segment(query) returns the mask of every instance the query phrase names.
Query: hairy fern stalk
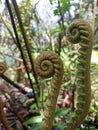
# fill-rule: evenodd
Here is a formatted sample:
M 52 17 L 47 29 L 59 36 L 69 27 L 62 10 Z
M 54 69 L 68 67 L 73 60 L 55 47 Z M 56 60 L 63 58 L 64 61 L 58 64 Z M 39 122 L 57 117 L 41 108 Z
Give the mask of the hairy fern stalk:
M 74 20 L 69 26 L 67 30 L 66 36 L 68 41 L 73 44 L 77 44 L 77 42 L 80 46 L 79 51 L 78 49 L 77 68 L 77 73 L 76 77 L 77 85 L 77 101 L 76 108 L 74 112 L 72 112 L 71 116 L 68 117 L 65 125 L 63 129 L 64 130 L 74 130 L 79 126 L 86 116 L 89 110 L 91 99 L 91 92 L 90 73 L 90 66 L 92 49 L 93 41 L 93 36 L 92 29 L 90 25 L 87 21 L 81 20 Z M 51 52 L 43 52 L 42 54 L 38 56 L 35 62 L 35 67 L 37 75 L 38 75 L 41 77 L 47 78 L 52 76 L 51 84 L 51 88 L 49 91 L 49 95 L 46 101 L 44 113 L 44 118 L 42 124 L 41 130 L 51 130 L 55 112 L 57 99 L 62 81 L 63 73 L 63 65 L 62 61 L 59 56 L 55 53 Z
M 73 112 L 71 117 L 69 117 L 64 128 L 64 130 L 75 130 L 81 123 L 84 119 L 88 113 L 90 105 L 91 99 L 91 90 L 90 73 L 90 69 L 91 57 L 93 41 L 93 34 L 92 29 L 90 25 L 87 21 L 81 20 L 74 20 L 70 25 L 67 30 L 67 40 L 72 43 L 75 44 L 79 43 L 80 47 L 78 51 L 78 56 L 77 61 L 78 59 L 77 68 L 77 77 L 76 75 L 77 81 L 77 99 L 76 110 Z
M 49 90 L 49 94 L 47 99 L 46 101 L 44 113 L 44 118 L 42 123 L 42 127 L 41 130 L 51 130 L 54 117 L 55 110 L 56 108 L 56 104 L 59 93 L 60 87 L 62 82 L 63 72 L 63 63 L 58 54 L 57 54 L 53 52 L 43 52 L 42 54 L 41 52 L 41 56 L 40 54 L 35 61 L 35 67 L 37 75 L 38 75 L 43 78 L 48 78 L 52 76 L 51 85 L 51 89 Z

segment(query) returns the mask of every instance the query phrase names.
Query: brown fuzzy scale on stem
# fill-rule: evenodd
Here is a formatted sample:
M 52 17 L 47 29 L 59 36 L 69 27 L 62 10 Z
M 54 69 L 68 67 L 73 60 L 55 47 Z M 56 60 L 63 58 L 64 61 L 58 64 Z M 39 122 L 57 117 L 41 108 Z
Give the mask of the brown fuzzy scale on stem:
M 91 91 L 90 74 L 90 69 L 91 57 L 93 41 L 93 34 L 92 29 L 89 23 L 83 20 L 74 20 L 69 26 L 67 30 L 67 36 L 66 36 L 68 41 L 74 44 L 79 43 L 80 47 L 80 49 L 78 51 L 78 56 L 77 61 L 78 59 L 77 68 L 77 100 L 76 109 L 72 114 L 72 116 L 68 117 L 67 121 L 66 122 L 66 126 L 65 124 L 64 130 L 75 130 L 81 123 L 85 118 L 88 113 L 90 105 L 91 99 Z
M 53 52 L 44 52 L 40 54 L 35 61 L 35 68 L 37 75 L 38 75 L 43 78 L 48 78 L 52 76 L 51 83 L 51 89 L 49 90 L 49 94 L 47 99 L 46 101 L 44 113 L 44 118 L 42 122 L 42 125 L 41 130 L 51 130 L 54 117 L 56 106 L 56 104 L 60 88 L 62 82 L 63 74 L 63 63 L 58 54 L 57 54 Z

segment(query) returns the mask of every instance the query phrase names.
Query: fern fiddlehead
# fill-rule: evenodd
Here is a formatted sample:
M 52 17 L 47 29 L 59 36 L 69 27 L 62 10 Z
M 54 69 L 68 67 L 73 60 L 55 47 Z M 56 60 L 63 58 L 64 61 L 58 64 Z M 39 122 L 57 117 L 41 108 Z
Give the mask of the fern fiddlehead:
M 49 90 L 49 94 L 47 99 L 46 101 L 44 113 L 44 118 L 42 122 L 42 125 L 41 130 L 51 130 L 52 126 L 53 118 L 54 120 L 54 115 L 56 107 L 56 103 L 60 88 L 62 82 L 63 72 L 63 64 L 59 56 L 58 55 L 58 54 L 51 52 L 44 52 L 40 55 L 39 55 L 35 61 L 35 69 L 38 76 L 39 74 L 39 76 L 44 78 L 48 78 L 52 76 L 51 83 L 51 89 Z
M 77 96 L 78 94 L 77 99 L 76 110 L 73 112 L 71 118 L 70 116 L 66 122 L 66 127 L 65 125 L 64 130 L 74 130 L 79 126 L 86 116 L 89 110 L 91 98 L 91 92 L 90 75 L 90 64 L 92 48 L 93 40 L 93 36 L 92 29 L 88 22 L 87 22 L 83 20 L 74 20 L 69 26 L 67 30 L 67 36 L 66 36 L 68 41 L 74 44 L 79 43 L 80 47 L 78 51 L 78 55 L 77 62 L 78 60 L 77 67 Z
M 5 63 L 1 62 L 0 63 L 0 74 L 3 74 L 6 70 L 7 69 Z

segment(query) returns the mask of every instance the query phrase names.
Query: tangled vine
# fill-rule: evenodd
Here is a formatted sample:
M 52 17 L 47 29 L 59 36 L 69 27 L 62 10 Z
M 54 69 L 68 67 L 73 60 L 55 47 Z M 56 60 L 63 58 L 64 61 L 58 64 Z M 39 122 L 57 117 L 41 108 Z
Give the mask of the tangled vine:
M 91 91 L 90 74 L 90 67 L 91 57 L 93 41 L 93 36 L 92 29 L 89 23 L 83 20 L 74 20 L 70 25 L 67 30 L 67 40 L 72 43 L 74 44 L 79 43 L 80 47 L 78 51 L 78 55 L 77 62 L 78 60 L 77 67 L 77 77 L 76 75 L 77 81 L 77 99 L 76 110 L 73 112 L 71 117 L 69 117 L 64 128 L 64 130 L 74 130 L 79 126 L 86 116 L 89 110 L 91 99 Z
M 38 76 L 39 74 L 39 76 L 44 78 L 48 78 L 52 76 L 51 83 L 51 87 L 49 91 L 49 94 L 46 101 L 44 113 L 44 118 L 42 123 L 42 127 L 41 130 L 51 130 L 52 126 L 53 118 L 54 120 L 54 115 L 56 107 L 56 104 L 60 88 L 62 82 L 63 72 L 63 65 L 62 61 L 59 56 L 59 55 L 53 52 L 43 52 L 42 54 L 38 56 L 35 62 L 35 69 Z

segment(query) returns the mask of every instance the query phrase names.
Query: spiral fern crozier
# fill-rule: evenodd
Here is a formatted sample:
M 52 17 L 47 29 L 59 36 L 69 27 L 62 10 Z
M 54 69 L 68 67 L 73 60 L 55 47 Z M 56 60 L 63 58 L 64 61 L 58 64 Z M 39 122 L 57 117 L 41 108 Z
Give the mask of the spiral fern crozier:
M 77 67 L 77 99 L 76 109 L 69 118 L 68 118 L 66 122 L 66 127 L 65 125 L 64 130 L 75 130 L 80 124 L 83 121 L 87 114 L 89 110 L 91 99 L 91 91 L 90 74 L 90 68 L 91 56 L 93 40 L 93 36 L 92 29 L 89 23 L 83 20 L 74 20 L 69 26 L 67 30 L 67 40 L 72 43 L 74 44 L 79 43 L 80 47 L 78 51 L 78 55 L 77 62 L 78 60 Z
M 0 63 L 0 74 L 3 74 L 6 70 L 7 69 L 5 63 L 1 62 Z
M 62 81 L 63 73 L 63 65 L 62 61 L 59 56 L 59 55 L 53 52 L 44 52 L 40 55 L 39 55 L 35 61 L 35 69 L 38 76 L 39 74 L 39 76 L 44 78 L 48 78 L 52 76 L 51 85 L 51 89 L 49 90 L 49 94 L 46 101 L 44 113 L 44 118 L 42 124 L 41 130 L 51 130 L 54 117 L 54 114 L 55 112 L 57 99 L 59 92 Z

